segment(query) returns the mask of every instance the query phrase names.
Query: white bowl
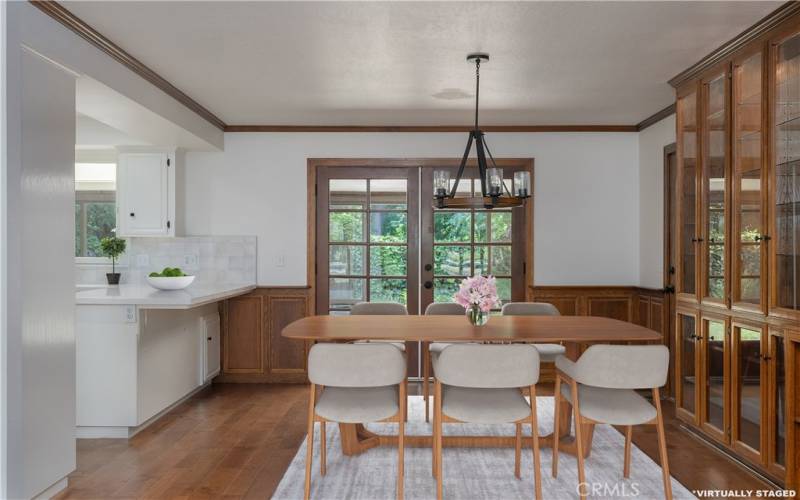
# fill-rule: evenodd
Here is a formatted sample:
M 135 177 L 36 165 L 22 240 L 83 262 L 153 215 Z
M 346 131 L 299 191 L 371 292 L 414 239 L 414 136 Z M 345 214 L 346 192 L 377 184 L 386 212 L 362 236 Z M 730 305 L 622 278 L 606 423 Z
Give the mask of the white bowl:
M 148 276 L 147 281 L 152 287 L 162 290 L 179 290 L 188 287 L 194 280 L 196 276 L 168 277 L 152 277 Z

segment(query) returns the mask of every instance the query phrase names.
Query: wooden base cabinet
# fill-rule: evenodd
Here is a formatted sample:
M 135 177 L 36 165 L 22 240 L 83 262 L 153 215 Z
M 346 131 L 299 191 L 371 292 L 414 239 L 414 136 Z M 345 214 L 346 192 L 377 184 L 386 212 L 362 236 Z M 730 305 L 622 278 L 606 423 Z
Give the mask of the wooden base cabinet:
M 288 324 L 311 314 L 309 289 L 303 288 L 259 288 L 247 294 L 230 299 L 221 304 L 222 332 L 222 374 L 215 380 L 222 382 L 287 383 L 305 383 L 307 379 L 306 361 L 308 346 L 296 341 L 283 338 L 280 331 Z
M 787 353 L 785 365 L 788 384 L 784 385 L 787 405 L 787 422 L 785 438 L 787 454 L 786 469 L 786 477 L 787 487 L 792 488 L 796 491 L 800 491 L 800 448 L 800 331 L 796 330 L 787 332 L 785 346 Z

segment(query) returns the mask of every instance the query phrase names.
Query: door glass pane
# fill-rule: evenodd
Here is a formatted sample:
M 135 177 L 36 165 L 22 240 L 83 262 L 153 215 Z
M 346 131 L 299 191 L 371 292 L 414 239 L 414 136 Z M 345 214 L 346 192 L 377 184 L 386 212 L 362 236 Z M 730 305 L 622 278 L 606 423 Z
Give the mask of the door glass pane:
M 367 182 L 363 179 L 331 179 L 329 182 L 329 205 L 331 209 L 351 209 L 362 210 L 366 208 L 367 190 Z
M 364 212 L 329 212 L 329 242 L 364 242 Z
M 404 243 L 407 239 L 407 217 L 405 212 L 370 212 L 370 242 L 393 243 Z
M 365 297 L 366 279 L 339 278 L 329 278 L 329 287 L 330 307 L 331 311 L 335 311 L 344 312 L 349 311 L 351 306 L 358 302 L 364 301 Z
M 761 408 L 761 331 L 737 327 L 739 356 L 736 361 L 738 375 L 737 386 L 739 406 L 738 411 L 738 440 L 746 444 L 755 450 L 760 450 Z
M 405 245 L 395 246 L 376 246 L 374 245 L 370 247 L 370 274 L 373 276 L 405 276 L 407 273 L 407 249 Z
M 706 320 L 706 368 L 705 406 L 707 414 L 707 422 L 719 429 L 724 429 L 725 399 L 724 369 L 725 357 L 724 343 L 725 339 L 725 323 L 716 321 Z
M 693 92 L 677 100 L 680 140 L 681 179 L 680 194 L 680 224 L 679 228 L 681 245 L 680 254 L 680 292 L 694 295 L 696 288 L 695 280 L 696 272 L 695 265 L 696 244 L 693 240 L 697 237 L 696 228 L 696 191 L 697 157 L 697 122 L 696 118 L 697 110 L 697 94 Z
M 484 245 L 476 245 L 474 248 L 474 275 L 486 275 L 490 274 L 489 265 L 489 247 Z
M 511 245 L 497 245 L 491 247 L 491 264 L 490 273 L 495 276 L 511 275 Z
M 438 243 L 459 242 L 469 242 L 470 238 L 472 219 L 472 214 L 468 212 L 436 211 L 434 214 L 434 242 Z
M 498 296 L 503 303 L 510 302 L 512 297 L 512 282 L 511 278 L 497 278 L 496 283 L 498 294 Z
M 404 179 L 374 179 L 370 181 L 370 208 L 373 210 L 406 210 L 407 206 L 407 181 Z
M 434 245 L 434 274 L 437 276 L 472 276 L 470 248 L 469 246 Z
M 773 396 L 775 399 L 775 415 L 773 415 L 775 428 L 775 441 L 774 445 L 775 455 L 774 459 L 776 463 L 785 466 L 786 462 L 786 420 L 785 422 L 786 410 L 785 359 L 784 339 L 781 337 L 773 337 L 774 347 L 774 360 L 776 367 L 775 377 L 776 375 L 775 392 Z
M 777 306 L 790 309 L 800 309 L 800 298 L 798 294 L 798 283 L 800 283 L 800 161 L 800 80 L 800 34 L 781 43 L 778 48 L 775 82 L 775 172 L 775 241 Z
M 453 302 L 453 297 L 458 290 L 462 278 L 436 278 L 434 281 L 434 302 Z
M 725 284 L 724 280 L 725 262 L 725 211 L 726 129 L 725 89 L 726 77 L 724 73 L 708 84 L 706 106 L 704 113 L 705 123 L 704 134 L 705 138 L 704 185 L 705 193 L 707 249 L 706 274 L 707 279 L 706 296 L 721 300 L 725 299 Z
M 364 275 L 366 266 L 365 261 L 366 256 L 364 251 L 365 247 L 358 245 L 330 245 L 329 250 L 329 273 L 332 275 Z
M 405 279 L 370 279 L 370 293 L 369 302 L 394 302 L 407 304 L 407 283 Z
M 474 232 L 474 241 L 480 243 L 487 243 L 489 240 L 488 224 L 489 214 L 484 211 L 476 211 L 474 214 L 475 223 Z
M 692 413 L 695 412 L 696 377 L 695 368 L 696 353 L 695 348 L 696 344 L 695 340 L 696 332 L 695 318 L 691 316 L 678 315 L 681 341 L 681 355 L 680 378 L 681 390 L 680 407 Z
M 493 243 L 502 242 L 511 242 L 512 234 L 511 235 L 512 216 L 511 212 L 493 212 L 491 214 L 491 239 Z

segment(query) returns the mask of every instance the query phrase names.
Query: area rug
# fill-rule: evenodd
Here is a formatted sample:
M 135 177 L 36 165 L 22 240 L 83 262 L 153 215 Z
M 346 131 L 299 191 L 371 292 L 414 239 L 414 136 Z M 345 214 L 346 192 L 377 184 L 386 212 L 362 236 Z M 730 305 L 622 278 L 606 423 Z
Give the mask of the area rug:
M 522 480 L 514 478 L 514 448 L 445 448 L 443 454 L 444 498 L 463 499 L 530 499 L 534 496 L 532 454 L 529 448 L 523 448 L 521 468 Z M 396 497 L 397 448 L 393 447 L 377 447 L 359 455 L 350 457 L 342 455 L 337 424 L 328 424 L 327 476 L 319 476 L 319 428 L 315 433 L 311 496 L 315 499 L 391 499 Z M 592 498 L 624 498 L 653 499 L 664 498 L 661 468 L 636 446 L 631 447 L 631 477 L 625 480 L 622 475 L 624 450 L 624 436 L 609 426 L 598 425 L 595 429 L 591 455 L 585 462 L 586 478 Z M 551 448 L 542 448 L 541 458 L 543 499 L 577 499 L 577 463 L 575 458 L 565 453 L 560 454 L 558 479 L 551 478 Z M 405 499 L 435 499 L 435 482 L 431 474 L 431 450 L 427 448 L 405 448 Z M 303 499 L 306 449 L 308 443 L 304 441 L 275 491 L 274 499 Z M 444 424 L 444 435 L 514 435 L 514 425 Z M 406 426 L 406 435 L 431 434 L 431 425 L 424 422 L 424 401 L 421 396 L 409 397 L 409 420 Z M 553 398 L 537 397 L 539 435 L 551 434 L 553 426 Z M 677 499 L 697 498 L 673 477 L 672 482 L 673 496 Z M 370 424 L 366 427 L 375 433 L 397 434 L 397 424 Z M 524 435 L 529 436 L 530 426 L 523 426 Z

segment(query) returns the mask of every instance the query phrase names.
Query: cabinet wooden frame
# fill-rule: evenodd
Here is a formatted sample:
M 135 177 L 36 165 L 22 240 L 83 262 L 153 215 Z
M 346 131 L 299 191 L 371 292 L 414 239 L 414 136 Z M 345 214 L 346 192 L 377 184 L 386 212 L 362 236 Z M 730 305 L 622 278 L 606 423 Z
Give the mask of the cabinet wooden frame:
M 701 316 L 699 345 L 700 356 L 699 366 L 700 370 L 696 383 L 699 388 L 699 397 L 698 418 L 699 424 L 706 434 L 723 444 L 730 444 L 731 377 L 730 360 L 730 318 L 724 315 L 705 313 Z M 723 417 L 722 428 L 718 428 L 710 422 L 708 383 L 709 375 L 709 356 L 712 348 L 709 344 L 709 326 L 711 322 L 723 324 L 723 337 L 722 352 L 723 372 L 722 411 Z
M 686 355 L 682 338 L 682 328 L 685 318 L 691 318 L 694 323 L 694 334 L 696 338 L 700 324 L 700 316 L 697 311 L 678 308 L 675 324 L 675 373 L 674 389 L 676 405 L 676 416 L 680 419 L 693 425 L 699 425 L 699 413 L 701 391 L 699 383 L 701 351 L 697 338 L 693 339 L 694 358 L 692 362 L 694 385 L 694 393 L 692 397 L 693 409 L 689 410 L 683 406 L 684 397 L 683 372 L 683 362 Z
M 768 364 L 762 357 L 769 352 L 768 337 L 766 325 L 738 319 L 731 320 L 730 351 L 731 367 L 730 375 L 731 383 L 731 399 L 730 414 L 731 444 L 732 448 L 753 463 L 766 465 L 766 450 L 769 437 L 768 404 L 769 373 Z M 740 364 L 742 348 L 741 339 L 741 329 L 760 331 L 759 362 L 759 396 L 760 400 L 759 437 L 759 445 L 758 449 L 752 447 L 741 439 L 742 431 L 741 427 L 742 411 L 740 383 L 741 377 L 741 369 Z
M 732 185 L 731 194 L 732 198 L 731 207 L 732 218 L 730 264 L 731 262 L 731 309 L 736 311 L 751 312 L 766 314 L 768 305 L 769 277 L 768 259 L 769 247 L 769 199 L 767 195 L 769 191 L 769 141 L 770 133 L 768 105 L 769 87 L 769 52 L 761 41 L 749 46 L 733 59 L 731 85 L 731 140 L 731 179 Z M 760 138 L 760 196 L 761 224 L 760 231 L 762 238 L 760 245 L 760 289 L 759 304 L 741 301 L 741 281 L 742 267 L 740 258 L 742 245 L 740 229 L 741 225 L 740 203 L 744 200 L 741 188 L 741 159 L 735 143 L 739 109 L 737 105 L 738 91 L 736 73 L 743 64 L 759 54 L 761 58 L 761 77 Z
M 699 201 L 698 220 L 700 239 L 697 249 L 699 256 L 696 278 L 699 284 L 697 289 L 700 301 L 704 304 L 725 308 L 729 306 L 731 275 L 730 271 L 731 227 L 730 213 L 731 203 L 731 156 L 730 152 L 731 110 L 731 74 L 730 63 L 727 62 L 708 71 L 700 81 L 700 98 L 697 106 L 699 117 L 698 125 L 700 138 L 699 189 L 697 196 Z M 712 142 L 710 138 L 711 128 L 708 122 L 707 110 L 710 100 L 710 84 L 722 79 L 723 87 L 723 103 L 722 115 L 724 134 L 723 154 L 724 158 L 723 170 L 724 174 L 723 215 L 725 233 L 723 241 L 723 283 L 722 298 L 712 298 L 709 291 L 710 263 L 710 219 L 709 214 L 710 196 L 708 196 L 710 189 L 711 148 Z
M 677 250 L 677 258 L 676 295 L 678 300 L 690 303 L 697 303 L 699 294 L 699 275 L 700 265 L 697 238 L 699 237 L 697 220 L 701 209 L 700 200 L 700 174 L 702 170 L 701 156 L 700 112 L 702 108 L 700 104 L 702 91 L 699 80 L 684 86 L 677 91 L 677 98 L 676 133 L 678 138 L 677 145 L 677 160 L 678 164 L 676 185 L 678 190 L 677 194 L 676 227 L 675 243 Z M 694 179 L 685 179 L 684 155 L 686 146 L 682 138 L 684 128 L 682 108 L 682 99 L 687 98 L 693 94 L 695 101 L 695 164 Z M 684 213 L 686 209 L 683 186 L 686 181 L 694 184 L 694 234 L 686 234 L 684 224 Z M 684 248 L 687 240 L 691 240 L 692 247 L 694 251 L 692 264 L 694 268 L 693 285 L 694 292 L 687 294 L 683 271 L 684 263 Z
M 786 383 L 787 414 L 786 423 L 787 427 L 786 434 L 786 483 L 787 487 L 796 491 L 800 489 L 800 443 L 797 442 L 800 438 L 800 330 L 786 331 L 785 343 L 786 353 Z
M 787 466 L 790 457 L 785 456 L 783 466 L 778 461 L 778 451 L 776 445 L 778 433 L 774 420 L 779 410 L 776 398 L 779 375 L 777 371 L 778 365 L 778 344 L 783 347 L 784 358 L 785 379 L 788 383 L 789 365 L 789 342 L 784 330 L 770 326 L 767 335 L 767 354 L 770 358 L 767 368 L 768 373 L 767 394 L 767 438 L 764 456 L 764 461 L 770 475 L 774 477 L 783 478 L 787 476 Z M 784 448 L 785 453 L 788 449 L 788 435 L 790 426 L 790 408 L 789 385 L 785 385 L 784 422 L 786 429 L 784 433 L 786 441 Z

